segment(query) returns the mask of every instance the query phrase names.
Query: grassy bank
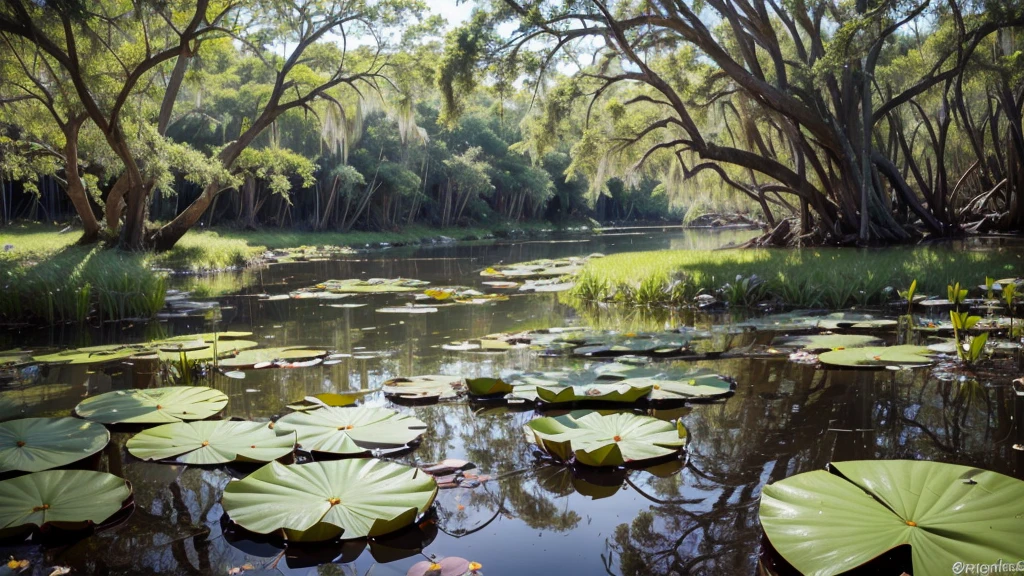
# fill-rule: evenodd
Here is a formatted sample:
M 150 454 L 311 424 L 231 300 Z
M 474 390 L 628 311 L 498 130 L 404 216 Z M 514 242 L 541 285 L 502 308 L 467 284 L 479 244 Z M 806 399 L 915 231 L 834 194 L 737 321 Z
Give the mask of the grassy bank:
M 497 225 L 492 228 L 460 228 L 438 229 L 416 226 L 395 232 L 306 232 L 283 230 L 252 231 L 227 229 L 189 231 L 169 252 L 132 254 L 97 246 L 77 246 L 80 231 L 72 230 L 62 233 L 58 227 L 35 224 L 9 226 L 0 229 L 0 322 L 59 322 L 82 321 L 87 318 L 114 319 L 151 317 L 164 306 L 166 271 L 201 272 L 243 267 L 258 262 L 265 251 L 314 246 L 374 247 L 382 244 L 414 244 L 442 237 L 461 240 L 506 236 L 518 233 L 534 234 L 552 228 L 543 222 L 519 225 Z
M 947 283 L 958 281 L 967 286 L 983 285 L 986 276 L 995 278 L 1020 277 L 1024 272 L 1024 256 L 1018 248 L 968 251 L 947 246 L 930 247 L 903 247 L 867 250 L 845 249 L 792 249 L 697 251 L 660 251 L 617 254 L 588 262 L 570 296 L 590 301 L 615 301 L 643 305 L 688 305 L 700 294 L 713 294 L 733 305 L 750 305 L 773 298 L 791 306 L 842 308 L 850 306 L 880 304 L 897 296 L 891 289 L 905 290 L 915 278 L 918 283 L 917 294 L 945 295 Z

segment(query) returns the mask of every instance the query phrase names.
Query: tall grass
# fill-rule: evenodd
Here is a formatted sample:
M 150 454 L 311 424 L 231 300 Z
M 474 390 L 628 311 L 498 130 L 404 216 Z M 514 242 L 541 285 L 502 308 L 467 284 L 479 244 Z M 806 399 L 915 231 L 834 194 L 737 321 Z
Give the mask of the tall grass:
M 620 301 L 638 305 L 665 304 L 681 305 L 692 304 L 695 296 L 702 293 L 713 294 L 735 305 L 751 305 L 772 299 L 791 306 L 840 308 L 884 303 L 892 292 L 886 288 L 904 288 L 917 278 L 919 294 L 945 295 L 946 284 L 956 281 L 972 286 L 983 284 L 987 275 L 996 278 L 1024 276 L 1024 256 L 1017 250 L 966 251 L 944 246 L 933 247 L 905 247 L 866 250 L 848 249 L 780 249 L 701 251 L 661 251 L 617 254 L 590 261 L 581 273 L 570 296 L 587 301 Z

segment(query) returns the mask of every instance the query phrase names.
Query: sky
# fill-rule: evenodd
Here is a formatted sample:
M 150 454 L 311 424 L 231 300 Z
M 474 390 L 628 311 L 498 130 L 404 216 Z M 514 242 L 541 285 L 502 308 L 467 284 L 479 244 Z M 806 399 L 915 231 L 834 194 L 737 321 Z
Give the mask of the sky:
M 448 22 L 449 28 L 453 27 L 463 22 L 469 15 L 473 6 L 472 2 L 468 0 L 462 0 L 457 5 L 457 0 L 426 0 L 426 3 L 434 13 L 441 14 Z

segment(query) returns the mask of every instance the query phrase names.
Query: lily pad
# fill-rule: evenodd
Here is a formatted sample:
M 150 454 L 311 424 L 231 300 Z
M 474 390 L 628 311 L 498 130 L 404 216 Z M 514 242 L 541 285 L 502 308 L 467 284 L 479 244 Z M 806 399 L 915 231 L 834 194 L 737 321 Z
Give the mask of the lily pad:
M 681 452 L 687 441 L 687 432 L 681 423 L 674 424 L 651 417 L 625 413 L 602 415 L 597 412 L 574 412 L 563 416 L 538 418 L 531 421 L 524 427 L 528 439 L 558 460 L 567 462 L 572 460 L 588 466 L 618 466 L 663 458 Z
M 90 524 L 101 524 L 122 509 L 125 502 L 131 495 L 131 489 L 124 479 L 106 473 L 81 470 L 48 470 L 18 477 L 0 482 L 0 527 L 2 531 L 28 529 L 33 526 L 41 528 L 51 525 L 59 528 L 72 529 L 83 528 Z
M 572 257 L 558 260 L 545 259 L 506 265 L 496 265 L 488 268 L 481 272 L 481 276 L 489 278 L 522 279 L 535 278 L 556 278 L 564 276 L 572 276 L 578 274 L 587 260 L 587 257 Z
M 148 346 L 141 344 L 133 344 L 131 345 L 113 345 L 89 347 L 67 350 L 51 354 L 33 356 L 31 360 L 41 363 L 51 363 L 75 365 L 90 365 L 122 360 L 149 350 Z
M 353 404 L 360 399 L 376 391 L 372 390 L 362 390 L 360 391 L 352 391 L 341 393 L 323 393 L 311 396 L 304 397 L 302 401 L 291 404 L 286 407 L 296 411 L 304 411 L 311 410 L 322 407 L 337 407 L 348 406 Z
M 315 286 L 312 290 L 340 293 L 378 293 L 401 292 L 411 292 L 419 290 L 423 287 L 429 285 L 429 282 L 419 280 L 398 278 L 392 279 L 373 278 L 366 280 L 359 279 L 329 280 Z
M 771 342 L 773 347 L 797 348 L 810 351 L 823 351 L 856 348 L 884 346 L 885 342 L 881 339 L 873 336 L 852 334 L 819 334 L 815 335 L 805 335 L 777 338 Z
M 847 572 L 899 546 L 910 545 L 914 574 L 949 574 L 955 565 L 990 565 L 999 558 L 1018 559 L 1024 526 L 1024 482 L 1004 475 L 975 468 L 935 462 L 894 460 L 837 462 L 830 465 L 834 472 L 814 471 L 794 476 L 764 487 L 759 516 L 766 535 L 781 556 L 803 574 L 810 576 L 828 576 Z
M 484 377 L 478 378 L 467 378 L 466 382 L 469 393 L 474 396 L 487 396 L 501 394 L 506 394 L 512 392 L 513 388 L 511 385 L 498 378 Z
M 0 423 L 0 472 L 18 471 L 37 472 L 71 464 L 102 450 L 109 443 L 110 433 L 101 425 L 75 418 L 27 418 Z
M 297 347 L 280 347 L 272 348 L 244 350 L 237 355 L 220 361 L 219 365 L 223 368 L 240 370 L 275 367 L 280 365 L 306 361 L 325 357 L 329 353 L 325 350 Z
M 934 362 L 928 355 L 933 353 L 926 347 L 907 345 L 885 347 L 870 347 L 836 350 L 824 353 L 819 356 L 820 362 L 827 365 L 847 367 L 880 368 L 888 366 L 925 366 Z
M 228 403 L 228 397 L 218 390 L 200 386 L 179 386 L 141 390 L 137 389 L 114 391 L 85 399 L 75 407 L 75 413 L 86 419 L 107 424 L 124 423 L 136 424 L 163 423 L 206 419 L 219 413 Z
M 409 400 L 444 400 L 456 397 L 466 389 L 465 380 L 460 376 L 436 375 L 417 376 L 396 378 L 386 381 L 382 388 L 384 395 Z
M 31 361 L 31 351 L 17 349 L 0 351 L 0 367 L 4 367 L 26 363 Z
M 298 445 L 306 451 L 347 455 L 364 454 L 373 449 L 394 449 L 404 447 L 416 440 L 425 432 L 426 424 L 414 417 L 383 408 L 373 407 L 324 407 L 307 412 L 294 412 L 283 417 L 275 423 L 275 429 L 296 432 Z
M 282 533 L 287 539 L 301 541 L 320 541 L 341 537 L 346 539 L 381 536 L 413 524 L 432 504 L 437 494 L 436 482 L 432 477 L 413 467 L 374 459 L 347 459 L 288 466 L 273 462 L 261 468 L 244 479 L 230 482 L 225 488 L 222 503 L 230 519 L 247 530 L 260 534 Z
M 193 465 L 221 464 L 234 461 L 251 462 L 266 462 L 279 459 L 292 453 L 296 445 L 295 433 L 272 428 L 266 423 L 256 422 L 221 420 L 222 421 L 179 422 L 163 425 L 140 432 L 127 441 L 126 447 L 132 455 L 143 460 L 163 460 L 175 458 L 177 462 Z
M 631 381 L 626 380 L 618 382 L 605 384 L 594 384 L 586 386 L 536 386 L 536 395 L 540 401 L 549 404 L 589 402 L 603 402 L 634 403 L 643 398 L 647 397 L 652 390 L 652 384 L 640 385 L 635 385 Z

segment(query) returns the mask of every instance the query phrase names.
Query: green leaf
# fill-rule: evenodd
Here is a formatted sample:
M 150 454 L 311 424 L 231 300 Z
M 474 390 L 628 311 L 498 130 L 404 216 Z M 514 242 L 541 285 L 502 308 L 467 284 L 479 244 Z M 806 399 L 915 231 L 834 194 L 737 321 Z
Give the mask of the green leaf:
M 184 464 L 199 465 L 219 464 L 236 461 L 253 462 L 266 462 L 279 459 L 292 453 L 296 443 L 295 433 L 272 428 L 266 423 L 256 422 L 221 420 L 222 421 L 180 422 L 168 424 L 142 431 L 127 441 L 126 447 L 132 455 L 143 460 L 163 460 L 173 458 Z
M 933 360 L 926 355 L 933 353 L 927 347 L 907 345 L 884 347 L 869 347 L 839 350 L 824 353 L 819 356 L 820 363 L 828 365 L 847 367 L 880 368 L 897 365 L 924 366 L 931 364 Z
M 107 445 L 111 434 L 101 425 L 75 418 L 26 418 L 0 423 L 0 472 L 13 471 L 36 472 L 74 463 L 100 451 Z
M 618 382 L 605 384 L 593 384 L 585 386 L 536 386 L 536 395 L 540 401 L 549 404 L 581 402 L 609 402 L 634 403 L 646 396 L 651 392 L 653 385 L 649 384 L 643 385 L 633 384 L 632 381 L 623 380 Z
M 310 291 L 324 291 L 336 293 L 374 293 L 407 292 L 417 291 L 430 283 L 420 280 L 399 278 L 395 279 L 385 279 L 375 278 L 367 280 L 356 279 L 336 280 L 329 280 L 307 290 Z
M 325 407 L 307 412 L 294 412 L 283 417 L 274 424 L 276 429 L 296 432 L 298 445 L 306 451 L 348 455 L 363 454 L 372 449 L 391 449 L 404 447 L 420 437 L 426 429 L 426 424 L 412 416 L 400 414 L 392 410 L 375 407 Z
M 293 540 L 326 540 L 341 536 L 346 539 L 381 536 L 414 523 L 431 505 L 437 493 L 437 485 L 432 477 L 413 467 L 374 459 L 347 459 L 288 466 L 273 462 L 261 468 L 244 479 L 231 482 L 226 486 L 222 500 L 224 510 L 235 523 L 250 531 L 261 534 L 269 534 L 283 531 L 286 537 Z
M 809 351 L 823 351 L 874 346 L 884 346 L 884 340 L 873 336 L 852 334 L 820 334 L 816 335 L 806 335 L 775 338 L 771 343 L 772 347 L 798 348 Z
M 851 570 L 898 546 L 910 544 L 914 574 L 949 574 L 955 562 L 989 564 L 1000 558 L 1011 560 L 1018 558 L 1024 526 L 1024 482 L 997 473 L 968 467 L 934 462 L 897 460 L 836 462 L 831 465 L 841 476 L 820 470 L 797 475 L 764 487 L 759 514 L 763 529 L 777 551 L 800 572 L 808 576 L 830 576 Z
M 122 423 L 142 424 L 147 423 L 166 423 L 187 420 L 201 420 L 216 415 L 228 404 L 228 397 L 221 392 L 212 388 L 197 386 L 181 386 L 141 390 L 133 389 L 109 392 L 83 400 L 74 410 L 77 415 L 90 420 L 107 424 Z
M 63 528 L 80 528 L 91 522 L 97 524 L 104 522 L 120 510 L 131 494 L 130 488 L 126 481 L 116 476 L 100 472 L 80 470 L 50 470 L 26 475 L 0 482 L 0 531 L 31 526 L 42 527 L 49 524 L 56 524 Z
M 602 415 L 597 412 L 582 412 L 578 411 L 563 416 L 538 418 L 531 421 L 524 427 L 527 437 L 557 460 L 568 461 L 574 458 L 576 462 L 590 466 L 616 466 L 666 457 L 681 451 L 686 443 L 686 435 L 677 425 L 650 417 L 625 413 Z
M 236 356 L 219 361 L 219 366 L 224 369 L 239 370 L 274 367 L 279 365 L 306 361 L 324 357 L 328 354 L 327 350 L 298 347 L 280 347 L 276 348 L 254 349 L 242 351 Z
M 466 382 L 469 393 L 474 396 L 485 396 L 510 393 L 514 389 L 511 385 L 498 378 L 484 377 L 478 378 L 467 378 Z

